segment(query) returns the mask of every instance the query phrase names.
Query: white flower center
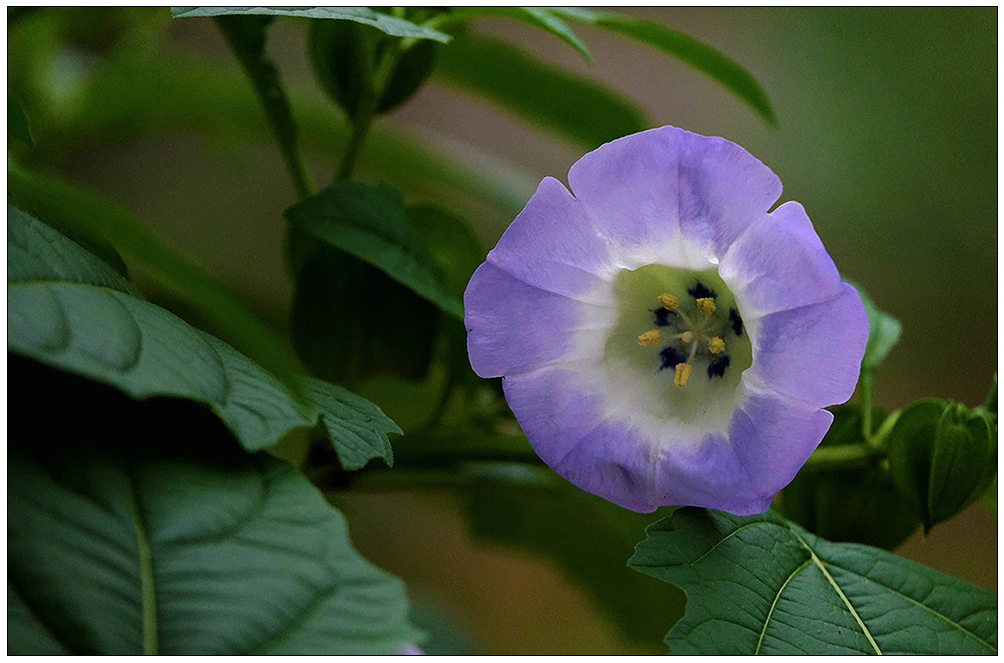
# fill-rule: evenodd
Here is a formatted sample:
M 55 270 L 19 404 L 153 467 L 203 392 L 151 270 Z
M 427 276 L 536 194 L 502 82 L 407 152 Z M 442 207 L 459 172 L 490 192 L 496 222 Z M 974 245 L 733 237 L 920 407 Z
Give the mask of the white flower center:
M 735 299 L 715 268 L 699 271 L 651 263 L 635 270 L 623 270 L 613 283 L 619 310 L 618 319 L 605 345 L 605 361 L 612 366 L 619 366 L 618 373 L 629 368 L 644 384 L 645 397 L 635 404 L 660 418 L 672 418 L 696 424 L 710 417 L 716 419 L 735 406 L 741 373 L 752 364 L 752 345 L 745 331 Z

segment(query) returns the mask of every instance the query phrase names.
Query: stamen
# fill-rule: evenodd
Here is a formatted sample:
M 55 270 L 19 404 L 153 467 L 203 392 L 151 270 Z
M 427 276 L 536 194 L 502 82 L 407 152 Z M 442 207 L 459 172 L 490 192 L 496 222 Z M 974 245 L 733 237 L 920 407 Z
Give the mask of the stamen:
M 713 299 L 709 297 L 704 298 L 698 298 L 696 301 L 697 306 L 703 315 L 709 316 L 716 311 L 716 306 Z
M 675 368 L 674 384 L 679 387 L 682 387 L 686 385 L 692 371 L 692 366 L 687 363 L 678 363 Z
M 693 333 L 690 331 L 686 331 L 679 335 L 680 339 L 685 343 L 691 343 L 693 339 Z
M 638 336 L 638 344 L 643 347 L 650 347 L 658 345 L 661 341 L 661 334 L 659 330 L 655 329 L 644 333 Z
M 679 306 L 679 299 L 676 297 L 667 293 L 659 295 L 658 300 L 662 306 L 671 311 L 676 310 Z
M 713 337 L 709 343 L 709 351 L 714 354 L 719 354 L 725 350 L 725 344 L 723 340 L 719 337 Z

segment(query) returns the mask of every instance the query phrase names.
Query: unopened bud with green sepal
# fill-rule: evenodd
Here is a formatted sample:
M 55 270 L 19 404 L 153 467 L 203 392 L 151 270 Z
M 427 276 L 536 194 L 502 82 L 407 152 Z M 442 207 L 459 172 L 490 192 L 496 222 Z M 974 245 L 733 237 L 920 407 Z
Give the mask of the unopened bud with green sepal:
M 934 525 L 950 518 L 983 495 L 995 476 L 997 460 L 997 433 L 994 418 L 985 408 L 969 409 L 965 405 L 937 399 L 921 399 L 902 411 L 888 437 L 889 460 L 891 473 L 896 486 L 910 501 L 924 524 L 926 532 Z

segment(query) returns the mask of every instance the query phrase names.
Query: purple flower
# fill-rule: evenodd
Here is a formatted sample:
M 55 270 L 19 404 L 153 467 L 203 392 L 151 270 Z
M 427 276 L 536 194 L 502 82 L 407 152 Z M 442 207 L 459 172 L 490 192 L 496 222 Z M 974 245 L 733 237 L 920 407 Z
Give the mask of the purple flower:
M 702 136 L 668 126 L 617 139 L 582 157 L 569 171 L 570 194 L 558 180 L 547 177 L 470 280 L 465 296 L 469 357 L 476 374 L 502 378 L 507 401 L 540 458 L 575 485 L 635 511 L 651 511 L 662 505 L 702 506 L 742 515 L 762 512 L 802 466 L 830 426 L 833 416 L 822 407 L 846 401 L 854 391 L 869 330 L 860 296 L 839 275 L 800 203 L 787 202 L 768 213 L 783 189 L 777 175 L 739 146 L 720 138 Z
M 409 644 L 401 647 L 396 653 L 396 655 L 424 655 L 424 652 L 414 644 Z

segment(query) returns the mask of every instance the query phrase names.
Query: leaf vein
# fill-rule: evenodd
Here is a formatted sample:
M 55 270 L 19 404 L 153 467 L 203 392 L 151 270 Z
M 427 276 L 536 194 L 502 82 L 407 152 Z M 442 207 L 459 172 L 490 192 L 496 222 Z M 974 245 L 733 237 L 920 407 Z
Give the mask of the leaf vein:
M 791 573 L 779 589 L 773 601 L 766 617 L 753 655 L 759 655 L 761 647 L 765 634 L 778 602 L 782 594 L 789 583 L 796 575 L 809 566 L 812 562 L 811 558 L 806 560 Z

